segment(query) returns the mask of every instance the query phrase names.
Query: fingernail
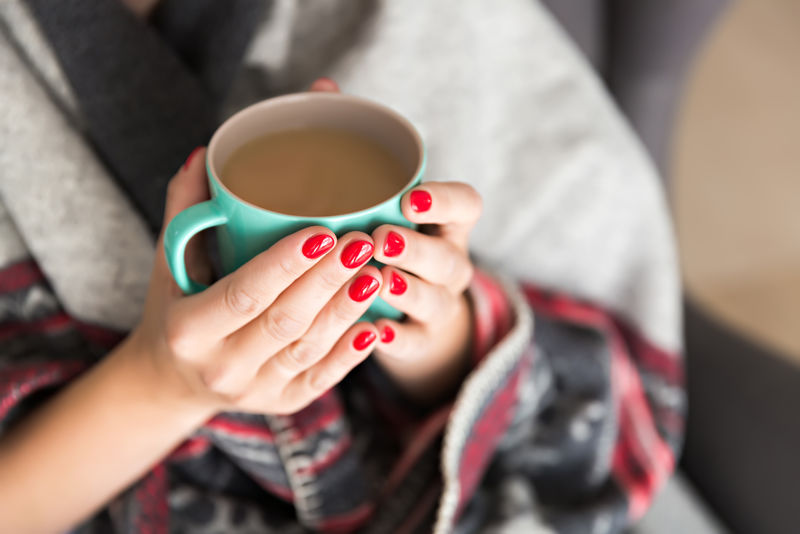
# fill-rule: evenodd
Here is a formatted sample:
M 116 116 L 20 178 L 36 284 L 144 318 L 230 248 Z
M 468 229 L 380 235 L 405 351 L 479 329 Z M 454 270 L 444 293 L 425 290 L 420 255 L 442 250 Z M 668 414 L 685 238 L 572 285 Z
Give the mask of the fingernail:
M 315 259 L 321 256 L 330 250 L 334 246 L 335 242 L 333 238 L 328 234 L 316 234 L 304 242 L 302 249 L 302 253 L 309 259 Z
M 405 279 L 395 272 L 393 270 L 390 280 L 389 288 L 391 293 L 395 295 L 400 295 L 404 293 L 407 289 L 407 283 Z
M 200 147 L 196 147 L 189 155 L 186 160 L 183 166 L 183 170 L 189 169 L 188 168 L 193 158 L 203 147 L 201 145 Z
M 351 299 L 357 302 L 362 302 L 376 292 L 380 285 L 377 279 L 369 275 L 362 275 L 355 280 L 351 285 L 348 292 Z
M 351 269 L 356 268 L 364 264 L 372 255 L 374 248 L 373 244 L 368 241 L 363 240 L 359 240 L 351 243 L 344 249 L 341 255 L 341 261 L 344 266 Z
M 361 351 L 365 349 L 369 346 L 374 342 L 376 338 L 376 334 L 371 331 L 364 331 L 357 335 L 353 341 L 353 345 L 356 350 Z
M 383 329 L 381 333 L 381 342 L 386 343 L 390 343 L 395 337 L 395 332 L 391 327 L 387 325 Z
M 405 244 L 403 236 L 393 231 L 390 231 L 387 236 L 383 248 L 383 252 L 385 256 L 390 257 L 398 256 L 404 250 Z
M 413 210 L 417 212 L 424 212 L 429 210 L 431 206 L 432 202 L 432 198 L 430 194 L 426 191 L 422 190 L 416 190 L 411 193 L 410 198 L 410 203 Z

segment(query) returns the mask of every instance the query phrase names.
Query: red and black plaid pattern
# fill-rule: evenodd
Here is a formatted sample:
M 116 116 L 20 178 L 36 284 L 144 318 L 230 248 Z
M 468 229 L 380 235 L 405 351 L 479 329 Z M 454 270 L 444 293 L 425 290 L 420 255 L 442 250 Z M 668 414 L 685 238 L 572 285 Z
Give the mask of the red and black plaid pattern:
M 612 408 L 617 424 L 616 438 L 613 454 L 612 476 L 625 495 L 629 519 L 635 520 L 641 517 L 655 494 L 674 469 L 683 430 L 685 403 L 683 392 L 683 368 L 681 356 L 655 347 L 628 324 L 596 306 L 558 294 L 550 293 L 529 285 L 524 291 L 534 311 L 550 318 L 592 329 L 602 335 L 610 354 L 610 377 Z
M 24 260 L 0 269 L 0 430 L 24 400 L 37 392 L 57 386 L 73 378 L 88 366 L 97 355 L 110 349 L 122 338 L 118 333 L 76 321 L 64 312 L 58 304 L 42 272 L 33 261 Z
M 442 482 L 436 479 L 435 459 L 451 406 L 427 414 L 386 387 L 372 387 L 370 407 L 384 423 L 391 420 L 398 446 L 390 450 L 366 450 L 367 455 L 392 455 L 378 462 L 388 468 L 376 494 L 362 466 L 369 461 L 354 449 L 353 421 L 361 417 L 335 388 L 300 412 L 284 418 L 226 412 L 211 419 L 115 503 L 115 519 L 125 532 L 167 533 L 170 513 L 167 504 L 169 465 L 183 465 L 199 471 L 220 453 L 265 492 L 296 507 L 299 520 L 308 528 L 325 532 L 347 532 L 366 527 L 381 517 L 389 531 L 417 532 L 432 517 Z M 610 475 L 621 496 L 621 502 L 610 502 L 610 506 L 623 506 L 629 519 L 639 517 L 673 468 L 683 429 L 682 372 L 680 356 L 660 350 L 619 319 L 595 306 L 528 286 L 524 291 L 535 314 L 548 324 L 591 329 L 602 342 L 601 352 L 609 354 L 611 405 L 617 422 Z M 42 273 L 33 262 L 24 260 L 0 271 L 0 428 L 36 392 L 68 382 L 119 341 L 120 334 L 74 320 L 60 308 Z M 557 350 L 536 345 L 547 341 L 533 338 L 530 347 L 517 356 L 517 363 L 484 399 L 461 452 L 459 510 L 464 510 L 497 458 L 497 451 L 518 414 L 519 390 L 549 358 L 560 358 Z M 474 311 L 473 365 L 480 366 L 486 354 L 513 329 L 515 320 L 503 289 L 490 277 L 478 272 L 470 292 Z M 413 478 L 425 469 L 432 477 L 423 490 Z M 409 498 L 395 513 L 381 514 L 383 509 Z M 411 497 L 398 497 L 405 490 Z

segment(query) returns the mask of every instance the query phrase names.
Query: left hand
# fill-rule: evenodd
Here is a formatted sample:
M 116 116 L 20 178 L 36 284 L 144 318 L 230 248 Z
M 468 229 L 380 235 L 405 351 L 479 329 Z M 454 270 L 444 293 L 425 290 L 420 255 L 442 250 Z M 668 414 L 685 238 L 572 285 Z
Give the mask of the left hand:
M 409 221 L 421 225 L 421 232 L 393 225 L 382 225 L 371 234 L 375 244 L 374 258 L 387 265 L 382 269 L 383 281 L 380 297 L 408 316 L 403 323 L 383 318 L 375 322 L 381 337 L 375 355 L 384 368 L 407 393 L 421 401 L 434 401 L 451 392 L 460 381 L 467 369 L 472 325 L 472 315 L 465 292 L 472 278 L 473 266 L 468 255 L 468 238 L 482 211 L 482 198 L 469 184 L 455 182 L 427 182 L 406 193 L 401 200 L 402 213 Z

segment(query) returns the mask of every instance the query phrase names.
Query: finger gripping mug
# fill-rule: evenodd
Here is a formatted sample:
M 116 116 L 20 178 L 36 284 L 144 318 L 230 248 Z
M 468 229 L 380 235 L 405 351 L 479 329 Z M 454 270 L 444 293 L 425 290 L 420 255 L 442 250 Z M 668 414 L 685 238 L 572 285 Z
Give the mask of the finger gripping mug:
M 215 227 L 222 267 L 225 274 L 232 272 L 282 238 L 307 226 L 322 225 L 339 235 L 356 230 L 370 233 L 382 223 L 414 227 L 401 213 L 400 200 L 403 194 L 421 181 L 425 166 L 425 149 L 419 133 L 407 120 L 389 108 L 365 99 L 343 94 L 310 92 L 278 97 L 257 103 L 240 111 L 227 120 L 213 135 L 206 153 L 206 167 L 211 199 L 192 206 L 176 215 L 168 225 L 164 237 L 164 246 L 167 262 L 177 285 L 187 294 L 202 291 L 206 287 L 188 277 L 184 259 L 185 248 L 191 238 L 202 230 Z M 338 215 L 315 217 L 298 216 L 264 209 L 236 196 L 220 180 L 220 171 L 234 151 L 249 141 L 274 132 L 316 127 L 350 131 L 377 142 L 392 152 L 407 170 L 410 181 L 390 198 L 360 211 Z M 364 316 L 368 321 L 381 317 L 399 318 L 401 314 L 378 297 Z

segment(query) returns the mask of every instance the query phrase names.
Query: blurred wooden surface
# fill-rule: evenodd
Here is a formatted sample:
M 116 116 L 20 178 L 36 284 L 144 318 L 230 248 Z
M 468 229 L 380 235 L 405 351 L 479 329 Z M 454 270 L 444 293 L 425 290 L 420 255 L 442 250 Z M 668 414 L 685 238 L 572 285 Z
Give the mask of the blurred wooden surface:
M 720 20 L 695 63 L 678 120 L 674 145 L 673 200 L 686 286 L 690 294 L 717 317 L 800 364 L 800 3 L 796 0 L 740 0 Z

